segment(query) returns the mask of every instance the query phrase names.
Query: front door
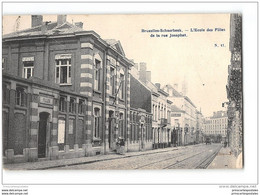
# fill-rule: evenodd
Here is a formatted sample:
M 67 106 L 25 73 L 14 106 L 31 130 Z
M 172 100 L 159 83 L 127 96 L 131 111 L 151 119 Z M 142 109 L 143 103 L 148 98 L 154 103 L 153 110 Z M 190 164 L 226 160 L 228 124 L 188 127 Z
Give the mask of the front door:
M 42 112 L 44 113 L 40 113 L 39 129 L 38 136 L 38 158 L 45 158 L 46 156 L 46 139 L 47 123 L 49 115 L 48 113 Z
M 109 147 L 111 150 L 113 146 L 113 142 L 114 138 L 113 140 L 114 134 L 114 120 L 113 116 L 114 112 L 113 111 L 109 111 L 109 133 L 108 137 Z

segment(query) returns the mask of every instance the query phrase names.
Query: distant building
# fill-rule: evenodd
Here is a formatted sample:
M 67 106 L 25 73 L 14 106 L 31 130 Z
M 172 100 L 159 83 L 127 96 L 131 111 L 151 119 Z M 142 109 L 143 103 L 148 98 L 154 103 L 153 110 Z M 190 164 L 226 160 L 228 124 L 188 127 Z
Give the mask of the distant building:
M 204 117 L 201 111 L 197 111 L 196 114 L 196 143 L 200 143 L 204 142 L 203 136 L 204 122 Z
M 205 118 L 204 127 L 203 131 L 206 136 L 209 135 L 215 135 L 213 136 L 221 135 L 222 139 L 222 140 L 226 140 L 225 139 L 227 135 L 227 127 L 228 121 L 227 112 L 225 111 L 218 111 L 213 113 L 213 116 Z
M 196 107 L 189 97 L 185 96 L 178 92 L 175 88 L 168 84 L 161 89 L 165 90 L 168 94 L 169 92 L 169 96 L 168 98 L 172 101 L 174 106 L 173 108 L 173 112 L 171 116 L 172 119 L 175 120 L 174 125 L 178 124 L 179 122 L 180 126 L 180 130 L 182 131 L 182 138 L 180 143 L 185 144 L 183 145 L 194 143 L 195 139 L 196 139 L 197 121 L 197 112 Z M 182 111 L 181 117 L 178 119 L 174 113 L 176 109 Z

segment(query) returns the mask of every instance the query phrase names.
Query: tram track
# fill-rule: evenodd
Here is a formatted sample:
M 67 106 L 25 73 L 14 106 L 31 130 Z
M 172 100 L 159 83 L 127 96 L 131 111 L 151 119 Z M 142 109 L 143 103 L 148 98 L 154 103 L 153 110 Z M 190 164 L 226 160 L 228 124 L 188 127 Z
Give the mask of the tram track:
M 208 148 L 204 150 L 197 152 L 198 151 L 193 151 L 188 153 L 184 151 L 182 153 L 172 157 L 160 160 L 153 162 L 148 163 L 144 165 L 136 167 L 135 169 L 145 169 L 145 167 L 149 169 L 148 167 L 156 167 L 157 164 L 165 163 L 165 162 L 173 160 L 175 161 L 174 163 L 163 167 L 160 169 L 166 169 L 181 168 L 185 168 L 187 165 L 188 162 L 189 164 L 193 163 L 192 159 L 206 153 L 207 151 L 208 153 Z M 195 163 L 195 166 L 191 166 L 198 169 L 205 169 L 213 160 L 219 151 L 221 147 L 219 147 L 214 153 L 202 158 L 203 160 L 198 163 Z M 182 159 L 177 159 L 182 157 L 184 156 L 188 156 L 186 158 Z
M 205 159 L 201 162 L 200 161 L 199 165 L 196 166 L 195 169 L 206 169 L 214 159 L 219 152 L 222 147 L 218 147 L 218 148 L 213 154 L 209 155 L 209 157 Z
M 91 161 L 82 163 L 76 163 L 73 165 L 68 165 L 65 167 L 74 167 L 74 165 L 76 169 L 107 169 L 109 170 L 120 169 L 145 170 L 154 169 L 152 170 L 159 169 L 204 169 L 208 167 L 208 166 L 213 160 L 219 151 L 221 147 L 217 147 L 213 145 L 201 145 L 196 147 L 190 148 L 188 147 L 181 150 L 176 150 L 161 151 L 157 153 L 142 154 L 127 156 L 121 156 L 120 158 L 100 159 L 95 161 Z M 62 166 L 59 167 L 62 168 Z

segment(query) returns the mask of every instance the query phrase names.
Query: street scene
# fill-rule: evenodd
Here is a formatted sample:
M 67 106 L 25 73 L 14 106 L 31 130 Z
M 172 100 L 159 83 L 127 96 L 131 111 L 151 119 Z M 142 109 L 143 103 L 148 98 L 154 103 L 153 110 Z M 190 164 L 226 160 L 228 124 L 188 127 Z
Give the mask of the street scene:
M 181 14 L 137 15 L 21 15 L 3 16 L 2 61 L 2 100 L 3 168 L 7 170 L 134 170 L 169 169 L 242 169 L 243 164 L 242 53 L 242 15 L 235 14 Z

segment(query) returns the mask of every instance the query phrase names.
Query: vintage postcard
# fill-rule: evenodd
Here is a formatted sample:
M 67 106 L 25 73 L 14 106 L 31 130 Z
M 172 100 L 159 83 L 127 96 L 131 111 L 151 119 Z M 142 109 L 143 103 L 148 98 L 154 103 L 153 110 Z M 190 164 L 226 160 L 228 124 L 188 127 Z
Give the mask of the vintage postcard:
M 48 169 L 117 170 L 208 169 L 243 169 L 243 102 L 242 79 L 242 13 L 227 13 L 225 14 L 152 14 L 104 15 L 3 15 L 2 56 L 2 97 L 3 169 L 8 170 L 44 170 Z

